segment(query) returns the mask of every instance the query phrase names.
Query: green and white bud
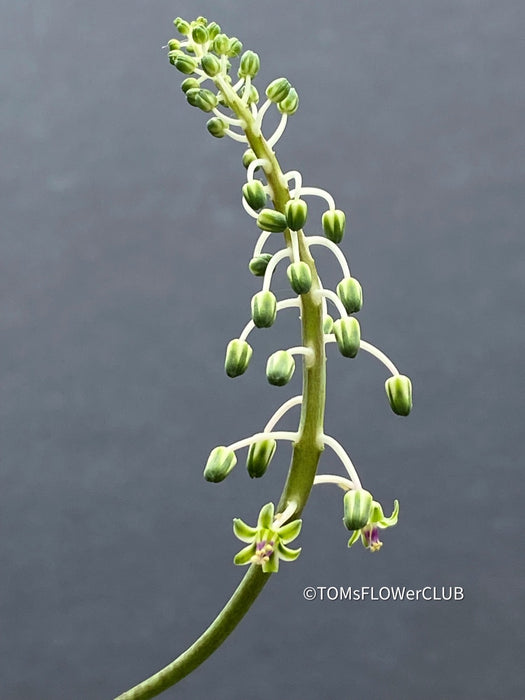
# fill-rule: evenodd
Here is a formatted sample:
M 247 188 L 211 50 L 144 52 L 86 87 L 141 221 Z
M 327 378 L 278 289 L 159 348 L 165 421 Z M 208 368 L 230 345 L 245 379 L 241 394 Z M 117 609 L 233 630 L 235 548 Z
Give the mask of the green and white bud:
M 288 115 L 288 116 L 292 115 L 297 111 L 299 104 L 299 98 L 296 90 L 292 86 L 286 98 L 278 103 L 278 108 L 280 112 Z
M 192 28 L 192 38 L 195 43 L 202 45 L 208 41 L 208 32 L 206 28 L 203 24 L 198 24 Z
M 203 56 L 201 60 L 201 64 L 202 68 L 207 75 L 211 77 L 216 76 L 220 72 L 221 68 L 221 64 L 219 59 L 213 53 L 208 53 Z
M 281 350 L 272 354 L 268 359 L 266 369 L 266 375 L 269 383 L 275 386 L 283 386 L 287 384 L 293 375 L 295 368 L 295 361 L 293 356 L 287 351 Z
M 208 25 L 208 21 L 206 17 L 202 16 L 198 16 L 195 21 L 194 23 L 196 24 L 200 24 L 204 26 Z
M 263 208 L 267 202 L 267 196 L 261 181 L 257 180 L 252 180 L 252 181 L 245 183 L 242 188 L 244 198 L 251 208 L 257 211 Z
M 259 101 L 259 94 L 257 90 L 253 84 L 251 84 L 247 104 L 257 104 Z M 242 98 L 245 92 L 245 86 L 243 85 L 239 91 L 239 96 Z
M 216 35 L 213 41 L 213 49 L 217 54 L 222 55 L 227 54 L 229 46 L 229 38 L 226 34 L 220 33 Z
M 232 339 L 227 346 L 224 368 L 227 375 L 232 378 L 242 375 L 248 368 L 253 352 L 252 348 L 245 340 L 237 339 Z
M 338 245 L 342 241 L 345 232 L 346 218 L 345 213 L 337 209 L 325 211 L 322 217 L 322 224 L 323 230 L 327 238 Z
M 335 336 L 339 350 L 343 356 L 350 358 L 354 358 L 358 353 L 360 346 L 360 325 L 358 321 L 355 317 L 347 317 L 336 320 L 333 325 L 333 332 Z
M 204 470 L 204 477 L 207 481 L 215 483 L 222 482 L 238 462 L 234 451 L 224 446 L 218 446 L 211 451 Z
M 337 294 L 346 310 L 348 314 L 358 312 L 362 308 L 363 302 L 363 294 L 361 285 L 356 278 L 350 277 L 343 279 L 337 286 L 336 290 Z
M 208 35 L 208 37 L 210 41 L 214 40 L 216 36 L 220 33 L 221 29 L 221 27 L 215 22 L 211 22 L 211 23 L 207 25 Z
M 372 509 L 373 497 L 371 493 L 362 489 L 347 491 L 344 496 L 344 512 L 343 519 L 345 527 L 351 531 L 359 530 L 364 527 L 368 523 Z
M 324 334 L 329 334 L 333 332 L 333 327 L 334 321 L 332 317 L 330 315 L 326 314 L 324 317 L 323 324 L 323 330 Z
M 211 112 L 217 105 L 217 97 L 212 91 L 205 89 L 189 89 L 186 93 L 186 97 L 189 104 L 199 108 L 205 112 Z
M 275 320 L 277 312 L 277 301 L 275 295 L 270 291 L 262 291 L 257 293 L 252 297 L 251 306 L 252 320 L 257 328 L 266 328 L 272 326 Z
M 408 416 L 412 407 L 412 383 L 408 376 L 402 375 L 395 375 L 386 380 L 385 387 L 390 405 L 394 413 L 401 416 Z
M 284 100 L 288 95 L 292 86 L 286 78 L 282 77 L 274 80 L 270 83 L 266 89 L 266 95 L 271 102 L 278 103 Z
M 269 262 L 273 256 L 269 253 L 265 253 L 255 257 L 250 260 L 249 265 L 249 269 L 252 274 L 257 277 L 264 276 L 267 267 Z
M 264 475 L 276 450 L 277 444 L 274 439 L 265 439 L 251 444 L 248 452 L 246 464 L 249 476 L 252 478 L 258 478 Z
M 292 199 L 287 202 L 285 206 L 285 214 L 288 226 L 290 230 L 297 231 L 301 230 L 304 226 L 306 222 L 308 209 L 307 204 L 303 199 Z
M 207 129 L 211 135 L 217 138 L 222 138 L 225 134 L 229 127 L 227 123 L 218 117 L 214 117 L 209 120 L 206 124 Z
M 188 35 L 190 31 L 190 24 L 186 21 L 181 18 L 182 17 L 177 17 L 173 22 L 175 26 L 179 32 L 180 33 L 184 35 Z
M 312 275 L 309 266 L 303 260 L 298 262 L 292 263 L 287 267 L 287 274 L 292 290 L 299 295 L 308 293 L 310 290 L 312 282 Z
M 167 55 L 169 60 L 172 65 L 175 65 L 176 58 L 182 56 L 186 56 L 186 54 L 182 51 L 178 49 L 173 49 L 175 50 L 170 50 Z
M 236 57 L 241 53 L 242 49 L 242 44 L 238 38 L 232 37 L 229 41 L 229 45 L 226 54 L 229 57 Z
M 174 38 L 173 38 L 169 40 L 167 44 L 168 48 L 170 51 L 179 50 L 181 45 L 180 41 Z
M 195 78 L 189 77 L 191 78 L 186 78 L 181 84 L 181 88 L 184 93 L 186 93 L 191 89 L 200 89 L 200 85 L 199 81 Z
M 191 74 L 197 69 L 198 63 L 195 59 L 180 52 L 177 56 L 174 57 L 173 64 L 179 71 L 185 74 Z
M 284 232 L 287 227 L 287 221 L 285 215 L 278 211 L 267 208 L 261 211 L 257 219 L 257 225 L 261 230 L 271 232 Z
M 253 150 L 249 147 L 243 154 L 242 159 L 242 163 L 246 170 L 249 166 L 257 157 Z M 257 170 L 260 168 L 258 167 L 255 169 Z
M 259 70 L 260 66 L 260 59 L 257 53 L 250 50 L 246 50 L 242 55 L 240 61 L 240 65 L 238 71 L 238 76 L 244 78 L 248 76 L 254 78 Z

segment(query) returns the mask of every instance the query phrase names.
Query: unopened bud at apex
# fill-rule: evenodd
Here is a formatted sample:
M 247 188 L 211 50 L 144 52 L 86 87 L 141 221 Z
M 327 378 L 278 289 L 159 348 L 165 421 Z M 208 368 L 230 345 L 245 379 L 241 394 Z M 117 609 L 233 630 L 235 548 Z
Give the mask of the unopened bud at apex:
M 222 138 L 225 134 L 229 127 L 227 123 L 218 117 L 214 117 L 209 120 L 206 124 L 207 129 L 211 135 L 217 138 Z
M 246 50 L 242 55 L 240 61 L 240 65 L 238 71 L 238 76 L 244 78 L 248 76 L 251 78 L 255 77 L 260 67 L 260 60 L 258 54 L 250 50 Z
M 261 230 L 271 232 L 282 232 L 286 230 L 287 226 L 287 221 L 285 215 L 278 211 L 267 208 L 261 211 L 257 219 L 257 225 Z
M 392 409 L 397 415 L 406 416 L 410 413 L 412 406 L 412 386 L 410 378 L 404 375 L 394 375 L 386 380 L 385 387 L 389 402 Z
M 359 530 L 365 526 L 369 520 L 372 508 L 373 498 L 371 493 L 361 488 L 356 490 L 351 490 L 346 492 L 344 498 L 344 512 L 343 519 L 345 527 L 351 531 Z
M 237 339 L 232 339 L 227 346 L 225 361 L 225 371 L 228 376 L 232 378 L 242 375 L 248 368 L 253 352 L 252 348 L 245 340 Z
M 293 357 L 288 351 L 281 350 L 272 354 L 268 359 L 266 369 L 266 375 L 269 383 L 275 386 L 284 386 L 290 381 L 295 369 L 295 361 Z
M 362 308 L 363 300 L 363 294 L 361 285 L 356 278 L 348 277 L 342 280 L 337 286 L 336 290 L 337 294 L 346 310 L 348 314 L 358 312 Z
M 336 320 L 333 325 L 333 332 L 335 336 L 339 350 L 344 357 L 353 358 L 357 355 L 360 347 L 360 325 L 358 321 L 355 317 L 347 317 Z
M 199 24 L 192 28 L 192 38 L 195 43 L 200 44 L 204 44 L 208 39 L 208 32 L 205 26 L 201 24 Z
M 329 334 L 333 332 L 333 327 L 334 321 L 332 317 L 330 315 L 326 314 L 324 317 L 323 324 L 323 330 L 324 334 Z
M 342 241 L 345 232 L 346 218 L 345 213 L 341 210 L 335 209 L 326 211 L 322 216 L 322 224 L 323 230 L 327 238 L 338 245 Z
M 220 33 L 214 38 L 213 45 L 213 49 L 217 54 L 222 55 L 226 54 L 228 50 L 229 46 L 229 38 L 226 34 Z
M 208 482 L 218 483 L 225 479 L 237 463 L 237 459 L 234 451 L 224 446 L 218 446 L 211 451 L 204 470 L 204 477 Z
M 219 25 L 215 22 L 211 22 L 211 23 L 207 25 L 208 35 L 209 40 L 214 40 L 216 36 L 220 33 L 221 29 L 220 25 Z
M 186 92 L 186 98 L 189 104 L 199 108 L 205 112 L 211 112 L 217 105 L 217 98 L 215 94 L 209 90 L 205 89 L 191 89 Z
M 195 59 L 180 52 L 177 56 L 174 57 L 173 64 L 179 71 L 185 74 L 189 74 L 193 73 L 196 69 L 198 64 Z
M 286 114 L 289 116 L 294 114 L 297 110 L 299 105 L 299 98 L 297 92 L 292 86 L 286 98 L 278 103 L 278 109 L 281 113 Z
M 310 290 L 312 282 L 312 277 L 310 269 L 306 263 L 302 261 L 291 263 L 287 269 L 287 274 L 292 290 L 299 295 L 308 293 Z
M 284 100 L 288 95 L 292 86 L 286 78 L 282 77 L 274 80 L 270 83 L 266 89 L 266 95 L 271 102 L 278 103 Z
M 264 276 L 267 267 L 269 262 L 273 256 L 268 253 L 264 253 L 251 259 L 249 263 L 249 269 L 251 273 L 255 276 Z
M 305 201 L 301 199 L 292 199 L 287 202 L 285 206 L 285 214 L 289 228 L 294 231 L 298 231 L 302 229 L 306 223 L 308 206 Z
M 257 293 L 252 297 L 251 306 L 252 319 L 256 327 L 261 328 L 266 328 L 272 326 L 275 320 L 277 312 L 276 306 L 277 302 L 275 295 L 270 291 L 262 291 Z
M 200 85 L 199 81 L 195 78 L 189 77 L 191 78 L 186 78 L 181 84 L 181 88 L 184 93 L 186 93 L 191 89 L 199 89 Z
M 232 37 L 229 41 L 228 49 L 226 53 L 228 57 L 236 57 L 241 53 L 242 49 L 242 44 L 238 38 Z
M 201 62 L 202 68 L 207 75 L 211 77 L 215 76 L 219 73 L 221 69 L 221 65 L 219 60 L 214 54 L 208 53 L 202 57 Z
M 267 196 L 262 183 L 260 180 L 252 180 L 252 181 L 245 183 L 242 188 L 244 198 L 251 208 L 257 211 L 263 208 L 267 202 Z
M 186 21 L 181 18 L 182 17 L 177 17 L 173 22 L 175 26 L 180 33 L 184 35 L 188 35 L 190 30 L 190 24 Z
M 251 444 L 248 452 L 246 466 L 247 466 L 248 474 L 253 478 L 258 478 L 264 475 L 272 459 L 276 449 L 277 444 L 274 439 L 264 439 Z

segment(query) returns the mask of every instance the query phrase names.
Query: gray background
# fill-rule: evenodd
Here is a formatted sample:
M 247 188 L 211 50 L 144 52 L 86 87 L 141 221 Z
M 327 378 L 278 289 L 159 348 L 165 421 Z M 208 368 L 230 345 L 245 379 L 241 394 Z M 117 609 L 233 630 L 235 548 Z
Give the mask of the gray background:
M 415 410 L 408 420 L 391 414 L 383 392 L 384 369 L 367 355 L 344 361 L 331 346 L 326 430 L 344 443 L 373 493 L 389 508 L 395 496 L 402 502 L 399 525 L 385 533 L 383 551 L 347 550 L 338 489 L 319 486 L 306 509 L 300 560 L 283 566 L 234 635 L 211 660 L 164 697 L 233 700 L 347 698 L 466 700 L 524 698 L 523 430 L 524 114 L 525 7 L 522 0 L 227 2 L 49 1 L 1 2 L 1 273 L 0 278 L 1 382 L 0 699 L 7 700 L 109 699 L 171 660 L 196 637 L 225 601 L 243 573 L 230 563 L 238 545 L 230 532 L 233 515 L 253 521 L 262 503 L 277 498 L 290 454 L 282 447 L 266 479 L 253 482 L 240 467 L 219 487 L 201 480 L 209 449 L 259 431 L 278 404 L 299 390 L 299 376 L 286 390 L 269 387 L 263 376 L 267 353 L 298 341 L 294 312 L 284 312 L 273 329 L 252 335 L 255 355 L 249 374 L 233 382 L 222 374 L 224 346 L 243 327 L 257 283 L 246 268 L 257 231 L 240 206 L 241 145 L 207 136 L 204 115 L 188 107 L 179 90 L 180 74 L 168 64 L 161 47 L 173 33 L 172 17 L 204 14 L 263 56 L 259 88 L 284 73 L 298 89 L 302 103 L 277 151 L 285 169 L 300 168 L 306 184 L 325 186 L 350 216 L 343 248 L 365 290 L 362 335 L 385 349 L 415 383 Z M 301 592 L 306 585 L 463 586 L 463 602 L 305 602 Z M 319 254 L 325 284 L 340 278 L 328 255 Z M 340 470 L 334 455 L 324 455 L 321 471 Z M 282 297 L 288 285 L 281 274 L 275 287 Z M 296 413 L 282 424 L 293 430 Z

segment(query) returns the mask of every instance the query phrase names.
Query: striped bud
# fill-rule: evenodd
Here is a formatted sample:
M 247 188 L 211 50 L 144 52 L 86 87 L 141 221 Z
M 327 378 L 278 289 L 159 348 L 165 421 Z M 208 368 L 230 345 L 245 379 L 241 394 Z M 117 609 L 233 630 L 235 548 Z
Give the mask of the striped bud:
M 360 325 L 355 317 L 347 317 L 336 320 L 333 325 L 333 332 L 335 336 L 339 350 L 343 356 L 350 358 L 354 358 L 357 354 L 360 347 Z
M 254 78 L 259 70 L 260 66 L 260 60 L 258 54 L 250 50 L 246 50 L 242 55 L 240 61 L 240 65 L 238 71 L 238 76 L 243 78 L 247 77 Z
M 202 68 L 207 75 L 211 77 L 215 76 L 219 73 L 221 69 L 221 65 L 219 60 L 214 54 L 208 53 L 202 57 L 201 62 Z
M 277 444 L 274 439 L 265 439 L 251 444 L 248 452 L 246 465 L 249 474 L 251 478 L 258 478 L 264 475 L 272 459 L 276 449 Z
M 344 235 L 346 222 L 346 217 L 343 211 L 335 209 L 326 211 L 322 216 L 322 224 L 323 230 L 327 238 L 338 245 L 342 240 Z
M 200 84 L 196 78 L 195 78 L 189 77 L 191 78 L 186 78 L 181 84 L 181 88 L 184 93 L 186 93 L 191 89 L 198 89 L 200 88 Z
M 179 40 L 173 38 L 168 41 L 167 46 L 170 51 L 172 51 L 180 49 L 181 44 Z
M 244 198 L 251 208 L 257 211 L 263 208 L 267 202 L 267 196 L 261 181 L 257 180 L 252 180 L 252 181 L 245 183 L 242 188 Z
M 283 101 L 288 95 L 292 86 L 286 78 L 282 77 L 283 78 L 278 78 L 271 82 L 266 89 L 266 95 L 271 102 L 278 103 Z
M 295 361 L 292 355 L 287 351 L 282 350 L 274 353 L 268 358 L 266 369 L 266 375 L 269 383 L 275 386 L 284 386 L 290 381 L 295 369 Z
M 237 459 L 235 453 L 231 450 L 224 446 L 218 446 L 211 451 L 204 470 L 204 477 L 208 482 L 218 483 L 225 479 L 237 463 Z
M 278 110 L 282 113 L 287 114 L 288 116 L 292 115 L 297 111 L 299 104 L 299 98 L 296 90 L 292 86 L 286 98 L 278 103 Z
M 214 38 L 213 45 L 213 49 L 217 54 L 222 55 L 226 54 L 228 50 L 229 44 L 229 38 L 226 34 L 220 33 Z
M 242 44 L 238 38 L 232 37 L 229 41 L 228 49 L 226 53 L 228 57 L 236 57 L 241 53 L 242 49 Z
M 253 352 L 252 348 L 245 340 L 237 339 L 232 339 L 227 346 L 224 368 L 227 375 L 232 378 L 242 375 L 248 368 Z
M 334 322 L 333 318 L 329 315 L 327 313 L 324 317 L 323 322 L 323 330 L 324 334 L 329 334 L 333 332 L 333 326 Z
M 287 223 L 285 215 L 278 211 L 267 208 L 261 211 L 257 219 L 257 225 L 261 230 L 271 232 L 281 232 L 285 231 L 287 227 Z
M 275 295 L 270 291 L 262 291 L 252 296 L 251 305 L 252 319 L 256 327 L 261 328 L 266 328 L 271 326 L 275 320 L 277 311 L 276 307 L 277 301 Z
M 249 95 L 247 101 L 247 105 L 253 104 L 257 104 L 259 101 L 259 94 L 257 90 L 253 84 L 250 86 Z M 243 99 L 245 92 L 245 86 L 243 85 L 239 91 L 239 96 Z
M 363 302 L 363 294 L 361 285 L 356 278 L 350 277 L 343 279 L 337 286 L 336 290 L 337 294 L 346 310 L 348 314 L 358 312 L 362 308 Z
M 395 375 L 386 380 L 385 387 L 390 405 L 394 413 L 401 416 L 408 416 L 412 407 L 412 387 L 411 380 L 406 375 Z
M 228 124 L 218 117 L 214 117 L 209 120 L 206 124 L 207 129 L 211 135 L 217 138 L 222 138 L 225 134 L 228 129 Z
M 220 33 L 221 29 L 221 27 L 215 22 L 211 22 L 207 27 L 208 33 L 208 37 L 210 41 L 214 40 L 216 36 Z
M 310 290 L 312 282 L 312 278 L 310 269 L 306 263 L 302 261 L 290 264 L 287 269 L 287 274 L 292 290 L 299 295 L 308 293 Z
M 175 26 L 179 32 L 180 33 L 184 35 L 188 35 L 190 31 L 190 24 L 186 21 L 181 18 L 182 17 L 177 17 L 173 22 Z
M 346 492 L 344 498 L 344 512 L 343 519 L 345 527 L 351 531 L 359 530 L 365 526 L 369 520 L 372 508 L 373 498 L 371 493 L 362 489 L 352 490 Z
M 186 93 L 186 98 L 189 104 L 200 109 L 205 112 L 211 112 L 217 105 L 217 97 L 212 91 L 205 89 L 195 89 L 191 88 Z
M 285 214 L 289 228 L 294 231 L 298 231 L 303 228 L 307 218 L 307 205 L 305 201 L 301 199 L 292 199 L 287 202 L 285 206 Z
M 265 272 L 269 262 L 273 256 L 270 254 L 266 253 L 255 257 L 250 260 L 249 265 L 249 269 L 251 273 L 255 276 L 264 276 Z
M 174 57 L 173 64 L 179 71 L 185 74 L 189 74 L 193 73 L 196 69 L 198 65 L 197 61 L 195 59 L 180 52 L 177 56 Z
M 205 26 L 199 24 L 192 28 L 192 38 L 195 43 L 200 44 L 204 44 L 208 39 L 208 32 Z
M 242 163 L 246 170 L 249 166 L 257 157 L 253 150 L 249 147 L 243 154 L 242 159 Z M 258 167 L 254 170 L 258 170 L 259 168 Z

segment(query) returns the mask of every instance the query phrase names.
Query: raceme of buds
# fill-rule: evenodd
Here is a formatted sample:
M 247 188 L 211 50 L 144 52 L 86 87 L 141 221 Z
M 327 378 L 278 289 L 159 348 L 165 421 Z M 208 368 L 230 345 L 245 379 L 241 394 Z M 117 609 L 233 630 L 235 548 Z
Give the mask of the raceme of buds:
M 284 386 L 290 381 L 295 369 L 295 361 L 292 355 L 288 351 L 283 350 L 273 353 L 268 359 L 266 369 L 266 375 L 269 383 L 275 386 Z
M 266 204 L 267 200 L 267 196 L 262 183 L 260 180 L 252 180 L 252 181 L 245 183 L 242 188 L 243 195 L 246 201 L 252 209 L 257 210 L 255 211 L 262 209 Z
M 221 65 L 219 59 L 214 55 L 209 53 L 202 56 L 201 62 L 202 68 L 207 75 L 211 77 L 216 76 L 221 70 Z
M 237 459 L 234 451 L 224 446 L 218 446 L 212 450 L 207 461 L 204 472 L 204 477 L 208 482 L 218 483 L 225 479 L 237 463 Z
M 336 291 L 347 313 L 354 313 L 361 310 L 363 302 L 363 294 L 361 285 L 356 278 L 348 277 L 342 280 L 337 286 Z
M 252 348 L 245 340 L 237 339 L 232 339 L 227 346 L 225 361 L 225 370 L 227 375 L 233 378 L 242 375 L 248 368 L 253 352 Z
M 284 78 L 278 78 L 271 82 L 266 89 L 266 95 L 271 102 L 278 103 L 284 100 L 288 95 L 291 89 L 291 85 L 287 79 L 283 77 Z
M 359 530 L 365 526 L 369 519 L 373 501 L 373 497 L 371 492 L 361 489 L 347 491 L 344 496 L 344 511 L 343 520 L 346 528 L 350 531 Z
M 297 231 L 301 230 L 305 225 L 307 217 L 307 205 L 305 201 L 301 199 L 292 199 L 287 202 L 285 206 L 285 214 L 289 230 Z
M 278 211 L 268 208 L 262 210 L 257 218 L 257 225 L 261 230 L 271 232 L 282 232 L 286 230 L 287 226 L 287 221 L 285 215 Z
M 277 311 L 277 301 L 275 295 L 270 291 L 266 291 L 262 291 L 257 293 L 252 297 L 251 306 L 252 319 L 256 327 L 261 328 L 266 328 L 272 326 L 275 320 Z
M 252 443 L 249 449 L 246 464 L 249 476 L 253 478 L 257 478 L 262 477 L 265 473 L 275 452 L 277 444 L 274 439 L 265 439 Z
M 334 243 L 339 244 L 342 240 L 344 236 L 346 222 L 346 218 L 344 212 L 340 210 L 335 209 L 326 211 L 322 216 L 322 226 L 326 237 Z
M 386 380 L 385 387 L 390 405 L 394 413 L 401 416 L 408 416 L 412 407 L 412 386 L 410 378 L 404 375 L 395 375 Z
M 265 253 L 255 257 L 250 260 L 249 265 L 249 269 L 251 273 L 255 276 L 264 276 L 267 267 L 269 262 L 273 256 L 269 253 Z
M 357 354 L 360 347 L 360 325 L 358 321 L 355 317 L 347 317 L 336 320 L 333 325 L 333 332 L 335 336 L 339 350 L 343 356 L 350 358 L 354 358 Z
M 289 116 L 294 114 L 297 110 L 299 105 L 299 98 L 296 90 L 292 86 L 286 98 L 280 101 L 277 106 L 279 111 Z
M 287 275 L 291 286 L 294 292 L 299 295 L 308 293 L 310 290 L 312 282 L 312 277 L 310 269 L 306 263 L 302 261 L 291 264 L 287 267 Z
M 258 71 L 260 67 L 260 60 L 258 54 L 250 50 L 243 52 L 240 60 L 240 64 L 238 72 L 238 76 L 243 78 L 247 77 L 254 78 Z
M 207 129 L 209 133 L 213 136 L 217 138 L 221 138 L 225 136 L 225 134 L 228 129 L 228 124 L 219 117 L 212 117 L 206 124 Z

